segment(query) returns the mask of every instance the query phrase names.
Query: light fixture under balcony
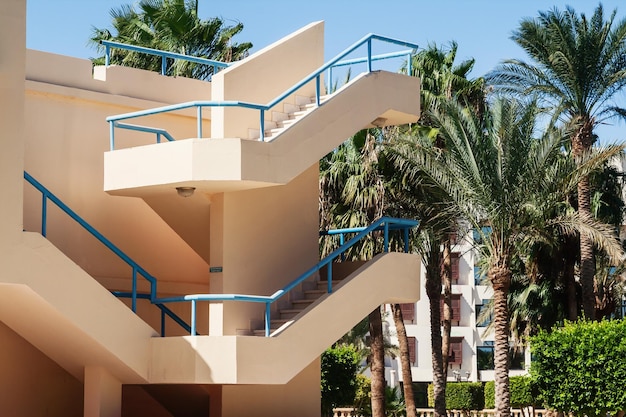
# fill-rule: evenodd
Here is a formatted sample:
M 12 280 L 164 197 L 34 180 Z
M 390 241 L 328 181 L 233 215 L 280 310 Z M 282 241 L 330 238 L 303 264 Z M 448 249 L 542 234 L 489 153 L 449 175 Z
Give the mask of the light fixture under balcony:
M 380 128 L 384 127 L 387 121 L 387 119 L 382 117 L 379 117 L 370 123 L 373 125 Z
M 184 197 L 189 197 L 193 195 L 195 190 L 195 187 L 176 187 L 177 192 L 179 196 Z

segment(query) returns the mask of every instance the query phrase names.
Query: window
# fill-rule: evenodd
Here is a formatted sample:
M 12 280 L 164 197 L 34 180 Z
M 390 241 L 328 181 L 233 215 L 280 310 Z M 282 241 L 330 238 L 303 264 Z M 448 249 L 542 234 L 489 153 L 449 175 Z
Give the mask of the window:
M 399 305 L 402 313 L 403 321 L 408 321 L 413 322 L 415 319 L 415 303 L 404 303 Z
M 449 361 L 449 365 L 462 365 L 462 346 L 464 338 L 462 337 L 451 337 L 450 340 Z
M 477 367 L 479 371 L 486 370 L 494 370 L 494 349 L 493 342 L 485 342 L 484 346 L 477 346 Z
M 483 283 L 485 276 L 485 274 L 481 272 L 481 268 L 478 266 L 474 266 L 474 281 L 475 285 L 485 285 L 484 281 Z
M 475 314 L 476 326 L 479 327 L 485 327 L 489 325 L 491 323 L 492 319 L 491 315 L 486 316 L 482 320 L 480 319 L 481 315 L 486 308 L 488 303 L 489 303 L 489 300 L 482 300 L 482 304 L 479 304 L 475 305 Z
M 486 341 L 483 346 L 477 346 L 477 366 L 479 371 L 484 370 L 494 370 L 494 342 L 490 341 Z M 509 369 L 514 370 L 521 370 L 525 369 L 525 356 L 523 348 L 516 351 L 513 347 L 510 347 L 508 356 L 509 360 Z
M 461 316 L 461 300 L 462 294 L 451 294 L 451 302 L 452 312 L 451 319 L 452 325 L 458 326 L 460 322 Z M 440 314 L 441 320 L 443 323 L 444 315 L 444 300 L 442 295 L 440 299 Z
M 408 342 L 408 346 L 410 359 L 410 363 L 415 365 L 417 360 L 417 341 L 416 337 L 408 336 L 410 337 L 407 337 Z

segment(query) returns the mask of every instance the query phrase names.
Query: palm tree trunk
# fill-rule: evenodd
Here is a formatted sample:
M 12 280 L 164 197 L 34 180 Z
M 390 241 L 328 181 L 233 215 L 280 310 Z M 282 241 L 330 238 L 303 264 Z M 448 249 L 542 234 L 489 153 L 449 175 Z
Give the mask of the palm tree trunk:
M 586 235 L 580 235 L 580 277 L 582 292 L 583 310 L 586 318 L 595 320 L 595 299 L 594 288 L 595 260 L 592 241 Z M 588 177 L 578 183 L 578 211 L 581 216 L 591 217 L 590 200 L 590 186 Z
M 575 264 L 577 256 L 577 250 L 575 238 L 571 237 L 566 237 L 565 244 L 564 265 L 564 269 L 563 271 L 566 294 L 566 311 L 568 320 L 575 321 L 578 316 L 578 300 L 576 288 L 575 273 Z
M 447 373 L 448 372 L 444 372 L 442 352 L 441 317 L 440 311 L 441 293 L 441 256 L 438 245 L 432 245 L 430 251 L 426 268 L 426 290 L 429 298 L 430 316 L 431 338 L 431 352 L 433 375 L 434 411 L 436 417 L 447 417 L 445 398 Z
M 443 264 L 442 273 L 443 295 L 443 316 L 442 323 L 443 327 L 442 338 L 442 359 L 443 369 L 447 379 L 448 366 L 449 362 L 450 339 L 452 314 L 451 297 L 451 283 L 452 279 L 451 260 L 451 244 L 448 238 L 444 243 Z
M 592 241 L 587 237 L 581 234 L 580 239 L 580 278 L 582 293 L 582 298 L 583 310 L 586 318 L 593 320 L 595 319 L 595 299 L 594 288 L 595 260 Z M 572 138 L 572 151 L 576 161 L 578 163 L 583 155 L 591 149 L 593 142 L 593 125 L 588 117 L 581 118 L 579 128 Z M 580 216 L 591 218 L 591 209 L 590 198 L 591 190 L 588 176 L 586 177 L 577 184 L 578 212 Z
M 371 382 L 371 403 L 372 417 L 385 417 L 385 387 L 384 364 L 384 345 L 381 314 L 379 306 L 369 314 L 370 346 L 371 355 L 370 360 Z
M 399 304 L 392 304 L 392 310 L 399 344 L 401 368 L 403 383 L 403 391 L 406 409 L 406 417 L 417 417 L 416 413 L 416 409 L 412 383 L 412 377 L 409 348 L 407 335 L 401 308 Z
M 511 281 L 511 273 L 509 268 L 496 265 L 491 265 L 489 272 L 489 277 L 492 284 L 494 295 L 494 315 L 493 319 L 494 323 L 495 340 L 494 353 L 495 387 L 495 397 L 496 417 L 510 417 L 510 412 L 509 369 L 508 357 L 509 349 L 509 334 L 508 305 L 507 301 L 508 293 Z

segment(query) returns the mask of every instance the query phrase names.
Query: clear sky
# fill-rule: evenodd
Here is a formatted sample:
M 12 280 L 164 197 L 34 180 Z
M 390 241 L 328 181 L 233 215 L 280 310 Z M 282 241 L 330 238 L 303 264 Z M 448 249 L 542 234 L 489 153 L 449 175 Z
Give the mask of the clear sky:
M 254 52 L 309 23 L 320 20 L 325 21 L 326 58 L 331 58 L 367 34 L 374 33 L 413 42 L 423 46 L 433 43 L 444 45 L 453 40 L 459 44 L 457 59 L 475 58 L 476 62 L 472 76 L 482 76 L 505 58 L 526 58 L 522 51 L 508 38 L 523 17 L 535 17 L 538 11 L 570 5 L 577 11 L 591 15 L 599 2 L 592 0 L 378 0 L 264 0 L 199 0 L 199 14 L 201 18 L 219 17 L 228 22 L 242 22 L 245 28 L 236 38 L 237 42 L 252 41 Z M 27 0 L 27 48 L 84 58 L 98 55 L 87 43 L 93 27 L 110 28 L 110 10 L 123 4 L 132 4 L 136 0 Z M 615 122 L 621 128 L 603 129 L 600 133 L 604 142 L 626 139 L 625 124 Z M 617 19 L 626 18 L 626 3 L 622 0 L 604 0 L 603 4 L 607 15 L 617 7 Z

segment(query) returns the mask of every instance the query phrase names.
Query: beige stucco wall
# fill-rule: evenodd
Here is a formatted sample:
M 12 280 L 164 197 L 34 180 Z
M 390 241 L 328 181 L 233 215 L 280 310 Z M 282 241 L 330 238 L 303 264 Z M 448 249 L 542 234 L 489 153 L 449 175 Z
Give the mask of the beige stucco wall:
M 103 154 L 109 147 L 109 128 L 105 120 L 107 116 L 135 109 L 153 107 L 182 99 L 185 91 L 189 100 L 194 88 L 203 87 L 208 92 L 208 84 L 193 80 L 177 79 L 180 89 L 173 88 L 172 80 L 154 73 L 127 68 L 112 68 L 113 73 L 125 72 L 129 79 L 118 76 L 105 82 L 91 79 L 91 67 L 88 61 L 31 51 L 27 62 L 25 150 L 25 169 L 99 231 L 162 282 L 183 283 L 182 293 L 208 290 L 207 265 L 172 228 L 142 200 L 110 196 L 103 191 Z M 95 239 L 53 206 L 49 210 L 48 238 L 65 253 L 108 288 L 129 290 L 130 267 L 113 255 Z M 27 185 L 25 189 L 25 230 L 39 231 L 40 215 L 40 194 Z M 153 121 L 180 137 L 195 135 L 195 123 L 185 116 L 164 116 Z M 121 146 L 134 146 L 155 141 L 154 135 L 119 131 L 116 142 Z M 152 101 L 155 90 L 161 93 L 161 102 Z M 163 289 L 172 292 L 177 288 L 163 283 Z
M 79 417 L 83 415 L 83 400 L 82 383 L 76 379 L 0 321 L 0 388 L 0 408 L 5 416 L 34 417 L 48 416 L 53 417 Z
M 324 22 L 314 22 L 251 55 L 243 62 L 237 63 L 215 75 L 212 84 L 212 100 L 233 100 L 259 104 L 267 104 L 323 65 L 324 61 Z M 260 125 L 259 111 L 230 108 L 213 108 L 211 138 L 248 138 L 248 128 L 258 129 Z M 313 80 L 295 94 L 307 97 L 313 96 L 315 92 L 315 83 Z M 265 114 L 265 120 L 272 120 L 272 114 Z M 277 106 L 275 110 L 283 112 L 282 106 Z M 295 103 L 293 95 L 288 102 Z

